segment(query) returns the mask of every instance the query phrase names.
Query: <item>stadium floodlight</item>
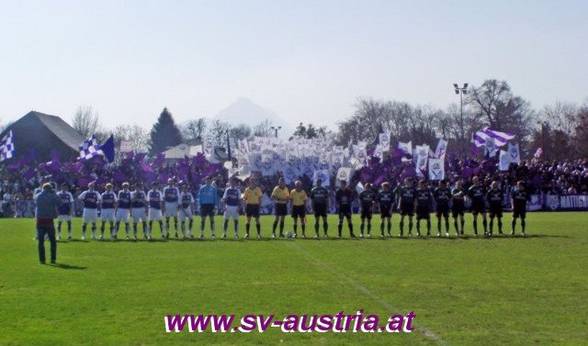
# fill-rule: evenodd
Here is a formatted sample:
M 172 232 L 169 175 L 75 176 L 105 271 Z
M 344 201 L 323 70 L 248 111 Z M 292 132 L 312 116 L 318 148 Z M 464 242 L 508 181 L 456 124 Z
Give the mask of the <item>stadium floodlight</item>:
M 464 82 L 463 87 L 460 88 L 458 83 L 453 83 L 454 90 L 456 94 L 460 96 L 460 125 L 462 132 L 462 137 L 465 137 L 464 125 L 463 112 L 463 95 L 468 93 L 467 92 L 468 86 L 470 84 Z M 462 154 L 465 155 L 466 150 L 462 143 Z
M 271 126 L 270 129 L 274 131 L 276 139 L 278 136 L 278 131 L 282 129 L 282 127 L 280 126 Z

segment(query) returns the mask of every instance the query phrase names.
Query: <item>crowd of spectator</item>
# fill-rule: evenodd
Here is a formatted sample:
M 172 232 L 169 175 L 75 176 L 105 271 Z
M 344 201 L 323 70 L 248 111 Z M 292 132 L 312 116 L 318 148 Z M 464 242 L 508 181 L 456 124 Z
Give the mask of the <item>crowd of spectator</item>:
M 525 181 L 527 188 L 531 194 L 576 195 L 588 195 L 588 160 L 583 159 L 564 161 L 545 161 L 534 159 L 522 162 L 518 165 L 511 165 L 508 171 L 499 171 L 495 161 L 491 160 L 476 162 L 469 160 L 449 160 L 446 169 L 446 178 L 451 186 L 458 180 L 462 180 L 467 188 L 473 176 L 478 176 L 489 185 L 492 180 L 499 180 L 504 190 L 508 191 L 520 180 Z M 39 174 L 28 179 L 0 169 L 0 195 L 2 202 L 0 217 L 32 217 L 34 212 L 34 191 L 45 181 L 51 181 L 50 178 L 44 177 Z M 358 171 L 353 175 L 352 184 L 361 190 L 362 183 L 369 182 L 379 184 L 384 181 L 389 181 L 393 187 L 398 184 L 406 177 L 421 178 L 414 170 L 414 165 L 410 162 L 395 164 L 388 163 L 384 161 L 371 164 Z M 281 175 L 263 176 L 254 172 L 254 176 L 264 192 L 261 204 L 261 212 L 266 215 L 272 212 L 273 203 L 270 197 L 271 192 Z M 219 188 L 219 198 L 227 184 L 227 177 L 222 174 L 216 174 L 214 178 L 214 185 Z M 312 177 L 302 176 L 301 180 L 304 188 L 309 191 L 313 186 Z M 70 186 L 70 192 L 76 197 L 84 190 L 86 186 Z M 76 199 L 75 208 L 75 215 L 81 215 L 82 207 L 81 202 Z M 337 182 L 334 174 L 329 183 L 334 193 Z M 196 200 L 199 186 L 192 186 L 192 190 Z M 246 177 L 241 185 L 244 187 L 246 182 L 251 177 Z M 430 181 L 431 187 L 435 186 L 436 182 Z M 222 206 L 218 205 L 218 212 L 222 211 Z

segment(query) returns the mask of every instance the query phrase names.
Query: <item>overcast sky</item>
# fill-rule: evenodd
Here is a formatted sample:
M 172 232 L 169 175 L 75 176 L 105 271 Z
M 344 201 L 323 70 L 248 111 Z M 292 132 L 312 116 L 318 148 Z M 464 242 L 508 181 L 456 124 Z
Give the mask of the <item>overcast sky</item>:
M 106 127 L 132 122 L 149 128 L 163 107 L 167 106 L 179 122 L 199 116 L 213 116 L 238 98 L 245 97 L 273 111 L 292 124 L 302 121 L 331 126 L 353 112 L 353 105 L 358 97 L 373 97 L 444 107 L 457 100 L 451 88 L 453 81 L 477 84 L 488 78 L 507 79 L 516 93 L 530 100 L 533 106 L 539 108 L 556 100 L 582 102 L 588 97 L 588 1 L 386 1 L 298 0 L 254 1 L 247 0 L 177 1 L 28 1 L 0 0 L 0 122 L 14 120 L 32 110 L 63 116 L 68 122 L 79 105 L 94 106 Z

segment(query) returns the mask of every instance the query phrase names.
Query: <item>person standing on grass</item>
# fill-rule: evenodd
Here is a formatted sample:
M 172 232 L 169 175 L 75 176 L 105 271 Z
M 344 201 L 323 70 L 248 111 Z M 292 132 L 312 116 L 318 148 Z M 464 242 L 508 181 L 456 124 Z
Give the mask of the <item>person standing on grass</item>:
M 464 228 L 465 220 L 464 222 L 465 200 L 465 192 L 463 188 L 463 184 L 461 180 L 457 180 L 455 187 L 451 192 L 451 202 L 452 216 L 454 220 L 455 231 L 457 236 L 464 235 Z
M 360 237 L 363 238 L 364 237 L 365 223 L 367 220 L 367 237 L 371 237 L 371 223 L 373 211 L 374 204 L 376 200 L 376 193 L 373 191 L 371 183 L 367 182 L 365 184 L 365 188 L 358 196 L 360 203 L 361 214 L 360 215 L 361 222 L 360 227 Z
M 447 183 L 445 180 L 441 180 L 438 186 L 434 191 L 434 197 L 436 204 L 437 229 L 437 236 L 440 237 L 441 236 L 442 224 L 443 218 L 445 222 L 445 236 L 449 238 L 449 203 L 452 197 L 450 189 L 447 187 Z
M 115 210 L 117 199 L 115 192 L 113 190 L 113 185 L 110 183 L 106 183 L 106 191 L 102 193 L 100 198 L 101 202 L 101 213 L 100 217 L 101 219 L 100 240 L 104 240 L 104 234 L 107 221 L 109 226 L 111 240 L 115 238 Z
M 430 212 L 430 208 L 432 200 L 431 192 L 429 188 L 424 180 L 420 180 L 418 183 L 416 193 L 416 222 L 417 236 L 421 237 L 420 226 L 420 222 L 422 219 L 426 220 L 427 228 L 427 236 L 430 236 L 431 227 Z
M 62 203 L 61 199 L 53 190 L 51 183 L 45 183 L 42 187 L 42 191 L 35 196 L 36 206 L 36 222 L 38 245 L 38 254 L 40 263 L 45 265 L 46 261 L 44 242 L 45 236 L 47 235 L 50 242 L 50 260 L 52 264 L 56 263 L 57 253 L 57 244 L 55 236 L 55 230 L 53 221 L 58 215 L 58 209 Z
M 134 191 L 131 194 L 131 215 L 133 223 L 133 239 L 137 241 L 138 223 L 140 222 L 142 223 L 143 235 L 144 239 L 150 239 L 150 230 L 148 226 L 148 219 L 146 215 L 147 199 L 146 194 L 143 188 L 142 182 L 138 181 L 135 185 Z M 127 241 L 129 239 L 129 235 L 127 231 L 126 237 Z
M 483 185 L 479 182 L 479 177 L 474 176 L 472 180 L 473 185 L 469 188 L 468 192 L 468 196 L 471 201 L 471 210 L 473 217 L 473 226 L 475 235 L 478 236 L 478 215 L 481 214 L 483 223 L 484 235 L 486 235 L 487 231 L 487 222 L 485 200 L 485 189 Z
M 169 235 L 164 225 L 162 209 L 163 204 L 163 194 L 159 188 L 159 184 L 156 180 L 152 184 L 152 189 L 147 192 L 147 199 L 149 207 L 148 210 L 148 217 L 149 223 L 148 230 L 148 240 L 152 240 L 153 226 L 153 221 L 157 221 L 159 223 L 161 235 L 162 239 L 168 239 Z
M 314 213 L 315 219 L 315 231 L 317 239 L 319 235 L 319 222 L 322 217 L 323 223 L 323 227 L 324 237 L 328 237 L 328 226 L 327 215 L 329 200 L 329 190 L 322 186 L 322 180 L 319 178 L 316 183 L 316 185 L 311 191 L 310 196 L 312 207 Z
M 60 240 L 61 238 L 61 227 L 63 222 L 67 223 L 67 228 L 68 234 L 67 239 L 70 240 L 72 239 L 72 220 L 74 197 L 68 189 L 68 185 L 65 183 L 61 185 L 61 190 L 58 192 L 58 196 L 61 198 L 62 202 L 61 206 L 59 208 L 58 222 L 57 231 L 57 239 Z
M 114 235 L 116 239 L 120 228 L 121 221 L 125 226 L 125 231 L 128 240 L 129 230 L 129 222 L 131 206 L 131 192 L 129 188 L 130 186 L 128 182 L 123 182 L 122 189 L 118 192 L 117 201 L 117 207 L 115 215 L 116 222 L 115 227 L 115 231 Z
M 488 202 L 489 206 L 489 229 L 487 235 L 490 238 L 493 234 L 493 230 L 494 220 L 496 217 L 497 221 L 499 234 L 503 235 L 502 226 L 502 220 L 503 208 L 502 204 L 504 198 L 502 190 L 499 185 L 498 181 L 494 180 L 491 184 L 490 189 L 487 193 L 486 198 Z
M 285 217 L 287 214 L 287 205 L 290 195 L 288 188 L 285 184 L 284 178 L 280 178 L 277 186 L 275 186 L 272 192 L 271 197 L 274 202 L 274 209 L 275 217 L 272 228 L 272 238 L 276 238 L 276 229 L 279 223 L 279 236 L 284 238 L 284 229 Z
M 240 206 L 240 197 L 241 193 L 237 185 L 237 178 L 231 178 L 229 186 L 224 192 L 222 199 L 225 205 L 224 216 L 223 235 L 223 239 L 227 239 L 227 234 L 229 222 L 232 219 L 234 223 L 234 238 L 238 239 L 239 208 Z
M 184 239 L 188 238 L 193 239 L 192 231 L 193 223 L 193 217 L 192 206 L 194 203 L 194 199 L 192 194 L 189 188 L 189 185 L 185 182 L 180 182 L 181 193 L 180 194 L 180 203 L 178 212 L 178 216 L 180 221 L 180 225 L 182 236 Z
M 400 228 L 400 237 L 402 237 L 404 232 L 404 221 L 405 217 L 409 217 L 409 230 L 408 232 L 409 236 L 412 236 L 413 223 L 413 219 L 416 200 L 416 193 L 412 181 L 410 177 L 406 177 L 404 181 L 404 185 L 402 186 L 399 185 L 395 190 L 395 194 L 399 200 L 400 220 L 399 226 Z
M 249 238 L 250 224 L 251 218 L 254 218 L 256 221 L 256 225 L 258 238 L 261 238 L 260 210 L 260 205 L 263 193 L 260 187 L 256 183 L 255 179 L 251 178 L 249 182 L 249 186 L 245 190 L 243 194 L 243 199 L 245 203 L 246 223 L 246 231 L 245 238 Z
M 530 197 L 526 189 L 523 180 L 517 182 L 517 186 L 513 190 L 511 194 L 511 203 L 513 211 L 512 228 L 511 235 L 514 236 L 515 234 L 516 222 L 517 218 L 521 219 L 520 223 L 521 223 L 522 232 L 523 236 L 526 236 L 525 230 L 526 222 L 526 211 L 527 203 Z
M 297 237 L 298 219 L 300 219 L 302 233 L 302 237 L 306 239 L 306 232 L 305 234 L 306 224 L 306 204 L 308 197 L 305 190 L 302 187 L 302 183 L 299 179 L 295 183 L 295 187 L 290 193 L 290 198 L 292 202 L 292 215 L 294 223 L 294 237 Z
M 178 206 L 179 202 L 180 190 L 175 186 L 175 182 L 173 178 L 168 178 L 168 184 L 163 190 L 164 201 L 165 219 L 166 230 L 171 231 L 170 222 L 170 218 L 174 217 L 173 218 L 175 234 L 176 240 L 178 237 Z
M 380 218 L 381 220 L 380 225 L 381 237 L 385 237 L 384 231 L 386 227 L 388 236 L 393 236 L 391 235 L 392 225 L 392 211 L 394 207 L 394 192 L 391 190 L 389 182 L 385 182 L 381 185 L 383 189 L 378 192 L 377 199 L 379 204 L 380 214 Z
M 339 217 L 338 228 L 338 237 L 341 238 L 344 220 L 346 218 L 351 238 L 356 238 L 353 231 L 352 214 L 352 203 L 354 199 L 354 191 L 350 188 L 345 180 L 340 180 L 340 188 L 336 192 L 336 202 L 338 210 Z
M 205 227 L 206 217 L 209 217 L 210 222 L 211 234 L 211 238 L 215 240 L 215 209 L 217 205 L 218 201 L 218 192 L 216 187 L 212 183 L 212 177 L 205 177 L 205 183 L 199 190 L 198 196 L 200 207 L 201 222 L 200 227 L 200 239 L 204 239 L 204 231 Z
M 81 193 L 78 197 L 79 200 L 83 202 L 83 211 L 82 218 L 83 216 L 82 231 L 82 240 L 86 240 L 86 232 L 88 223 L 92 224 L 91 225 L 91 239 L 94 240 L 96 239 L 96 224 L 98 216 L 97 208 L 100 202 L 100 194 L 94 189 L 95 185 L 94 181 L 88 184 L 88 190 Z

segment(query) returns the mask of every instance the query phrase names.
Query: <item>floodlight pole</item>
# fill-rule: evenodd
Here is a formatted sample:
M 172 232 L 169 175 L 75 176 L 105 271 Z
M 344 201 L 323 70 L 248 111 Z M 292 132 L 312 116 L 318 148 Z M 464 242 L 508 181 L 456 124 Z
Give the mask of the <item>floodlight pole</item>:
M 280 126 L 271 126 L 270 129 L 272 129 L 274 131 L 275 137 L 276 139 L 278 136 L 278 131 L 281 130 L 282 127 Z
M 464 83 L 462 88 L 461 86 L 461 89 L 458 84 L 454 82 L 453 86 L 454 86 L 455 93 L 459 95 L 460 97 L 460 124 L 462 139 L 462 154 L 465 158 L 465 149 L 463 141 L 464 139 L 465 141 L 464 121 L 463 116 L 463 95 L 467 93 L 468 83 Z

